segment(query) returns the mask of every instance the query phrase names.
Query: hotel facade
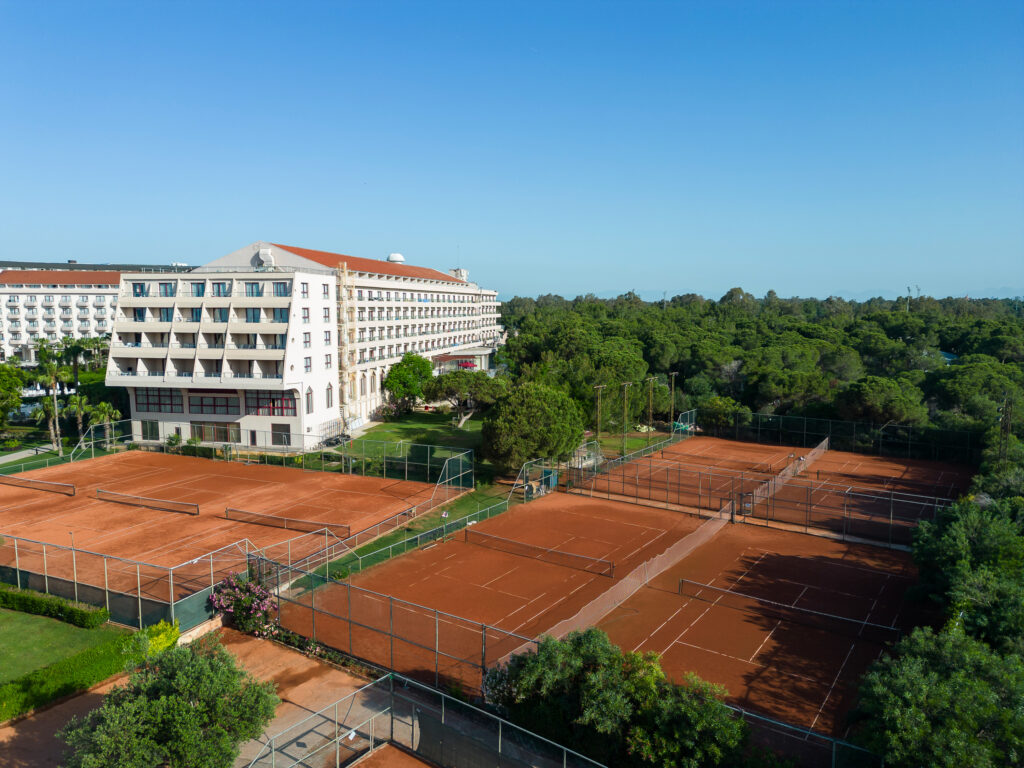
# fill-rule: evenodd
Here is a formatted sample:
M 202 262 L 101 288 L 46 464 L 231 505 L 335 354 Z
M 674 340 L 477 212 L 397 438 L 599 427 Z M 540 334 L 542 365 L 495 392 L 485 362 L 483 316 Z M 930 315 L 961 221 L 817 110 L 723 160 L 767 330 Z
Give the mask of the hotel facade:
M 503 333 L 498 321 L 497 293 L 469 282 L 466 270 L 441 271 L 407 264 L 398 253 L 380 261 L 259 241 L 184 274 L 123 273 L 116 294 L 106 384 L 128 388 L 131 402 L 134 440 L 164 442 L 171 434 L 208 443 L 283 450 L 309 448 L 363 424 L 378 413 L 386 399 L 381 386 L 389 368 L 409 351 L 433 360 L 436 370 L 446 370 L 455 361 L 464 366 L 487 368 Z

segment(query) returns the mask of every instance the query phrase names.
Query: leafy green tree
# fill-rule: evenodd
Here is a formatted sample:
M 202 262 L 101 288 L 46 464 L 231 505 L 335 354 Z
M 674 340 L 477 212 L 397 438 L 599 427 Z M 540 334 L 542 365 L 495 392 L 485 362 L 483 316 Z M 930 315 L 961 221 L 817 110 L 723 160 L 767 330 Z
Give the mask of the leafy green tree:
M 892 423 L 907 424 L 922 424 L 927 422 L 927 410 L 922 402 L 923 396 L 920 390 L 905 381 L 877 376 L 869 376 L 852 384 L 837 397 L 837 409 L 842 418 L 857 421 L 866 421 L 878 424 Z
M 1021 764 L 1024 758 L 1024 662 L 1017 655 L 1000 655 L 956 628 L 935 634 L 930 628 L 919 628 L 898 644 L 893 655 L 883 656 L 862 679 L 859 705 L 854 714 L 857 738 L 868 748 L 885 756 L 886 766 L 916 768 L 920 766 L 990 768 Z
M 701 403 L 698 416 L 701 427 L 715 431 L 732 426 L 738 421 L 742 424 L 749 422 L 751 414 L 749 409 L 729 397 L 715 395 Z
M 401 360 L 390 368 L 383 382 L 384 389 L 388 391 L 398 410 L 404 412 L 411 410 L 417 400 L 424 398 L 424 388 L 433 377 L 432 366 L 429 360 L 419 355 L 410 352 L 405 354 Z
M 688 768 L 736 764 L 745 733 L 743 725 L 720 700 L 725 690 L 691 676 L 679 687 L 667 680 L 655 654 L 623 653 L 598 628 L 570 633 L 564 640 L 545 637 L 536 650 L 512 657 L 507 665 L 490 670 L 485 683 L 487 700 L 517 724 L 558 741 L 610 766 L 681 766 Z
M 21 392 L 24 387 L 24 379 L 17 368 L 8 364 L 0 364 L 0 427 L 7 426 L 10 413 L 21 406 Z
M 60 449 L 59 440 L 59 433 L 56 427 L 57 418 L 59 413 L 59 403 L 55 412 L 53 402 L 49 399 L 42 399 L 39 404 L 31 413 L 31 417 L 39 424 L 45 422 L 47 426 L 51 443 L 55 450 Z
M 456 411 L 460 427 L 472 414 L 475 409 L 492 405 L 506 390 L 507 382 L 503 379 L 492 378 L 482 371 L 455 370 L 433 378 L 424 386 L 425 400 L 447 400 Z
M 513 388 L 494 405 L 483 422 L 482 429 L 485 453 L 501 472 L 516 472 L 525 462 L 535 458 L 547 458 L 564 461 L 580 445 L 583 435 L 582 420 L 576 403 L 565 393 L 541 384 L 527 382 Z
M 145 662 L 132 676 L 127 685 L 113 689 L 98 708 L 83 717 L 73 719 L 59 735 L 69 745 L 64 768 L 150 768 L 161 765 L 170 768 L 230 768 L 238 756 L 241 743 L 259 736 L 272 719 L 277 702 L 272 683 L 259 683 L 237 665 L 233 656 L 211 635 L 187 645 L 172 648 Z

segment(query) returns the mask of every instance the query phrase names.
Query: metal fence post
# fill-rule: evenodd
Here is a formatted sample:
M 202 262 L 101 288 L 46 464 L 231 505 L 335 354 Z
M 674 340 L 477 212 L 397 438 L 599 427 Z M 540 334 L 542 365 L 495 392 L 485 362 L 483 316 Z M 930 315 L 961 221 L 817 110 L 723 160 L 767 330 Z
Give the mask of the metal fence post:
M 105 602 L 105 606 L 108 612 L 110 607 L 109 600 L 108 566 L 108 557 L 103 555 L 104 582 Z
M 140 565 L 137 561 L 136 565 L 137 575 L 137 597 L 138 617 L 139 629 L 142 630 L 142 617 L 141 594 L 141 582 Z
M 77 564 L 76 549 L 72 546 L 73 574 L 74 588 L 75 602 L 77 603 L 79 598 L 78 593 Z
M 348 603 L 347 612 L 347 618 L 349 633 L 349 653 L 352 654 L 353 643 L 352 639 L 353 631 L 352 604 L 352 597 L 351 599 L 352 587 L 350 582 L 347 586 L 347 599 Z
M 170 621 L 173 624 L 175 620 L 175 610 L 174 589 L 173 568 L 168 568 L 169 593 Z
M 439 687 L 439 620 L 438 611 L 435 607 L 435 687 Z
M 394 636 L 393 613 L 393 608 L 394 598 L 389 596 L 389 627 L 390 649 L 389 657 L 390 661 L 390 668 L 394 670 Z
M 312 640 L 316 642 L 316 613 L 315 604 L 316 576 L 312 574 L 310 596 L 311 620 L 311 628 Z
M 21 590 L 20 579 L 20 565 L 18 547 L 18 540 L 16 537 L 14 540 L 14 547 L 16 570 L 16 578 L 17 588 Z
M 212 590 L 215 585 L 214 566 L 213 558 L 213 554 L 211 552 L 210 557 L 210 571 L 211 582 L 210 584 Z
M 46 547 L 45 542 L 42 546 L 42 550 L 44 571 L 44 591 L 49 595 L 48 584 L 48 572 L 46 552 Z

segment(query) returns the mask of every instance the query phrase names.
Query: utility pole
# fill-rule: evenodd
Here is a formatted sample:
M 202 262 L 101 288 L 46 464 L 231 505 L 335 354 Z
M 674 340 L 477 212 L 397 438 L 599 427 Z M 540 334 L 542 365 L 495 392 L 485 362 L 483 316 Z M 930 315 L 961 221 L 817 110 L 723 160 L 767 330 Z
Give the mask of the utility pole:
M 651 434 L 653 429 L 653 384 L 656 378 L 652 376 L 645 380 L 649 385 L 649 397 L 648 420 L 647 445 L 649 446 L 651 438 Z
M 675 379 L 679 372 L 670 372 L 669 375 L 671 384 L 670 407 L 670 432 L 674 431 L 674 401 Z
M 602 391 L 607 385 L 595 385 L 594 388 L 597 392 L 597 434 L 598 448 L 600 452 L 601 427 L 602 410 L 601 405 Z
M 627 435 L 626 431 L 627 417 L 627 391 L 633 382 L 623 382 L 623 411 L 622 434 L 622 456 L 625 456 L 627 452 L 626 447 Z

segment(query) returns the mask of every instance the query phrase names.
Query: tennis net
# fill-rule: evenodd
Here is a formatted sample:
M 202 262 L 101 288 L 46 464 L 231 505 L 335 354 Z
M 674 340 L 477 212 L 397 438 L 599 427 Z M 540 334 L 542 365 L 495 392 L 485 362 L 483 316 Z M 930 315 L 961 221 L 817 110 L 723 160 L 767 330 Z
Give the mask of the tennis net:
M 466 528 L 464 532 L 464 541 L 516 555 L 609 577 L 614 576 L 614 563 L 610 561 L 520 542 Z
M 799 607 L 685 579 L 679 579 L 678 593 L 682 596 L 697 599 L 730 609 L 755 613 L 759 615 L 793 622 L 876 643 L 892 643 L 900 640 L 901 632 L 898 628 Z
M 152 498 L 120 493 L 98 488 L 95 493 L 97 499 L 165 511 L 177 512 L 194 515 L 199 515 L 199 505 L 194 503 Z
M 225 508 L 224 517 L 231 520 L 304 532 L 314 532 L 326 529 L 339 538 L 344 539 L 350 537 L 350 529 L 348 525 L 317 521 L 313 521 L 246 511 L 234 508 Z
M 74 496 L 76 492 L 76 488 L 74 484 L 52 482 L 26 478 L 9 475 L 0 475 L 0 483 L 8 485 L 39 490 L 63 494 L 70 496 Z

